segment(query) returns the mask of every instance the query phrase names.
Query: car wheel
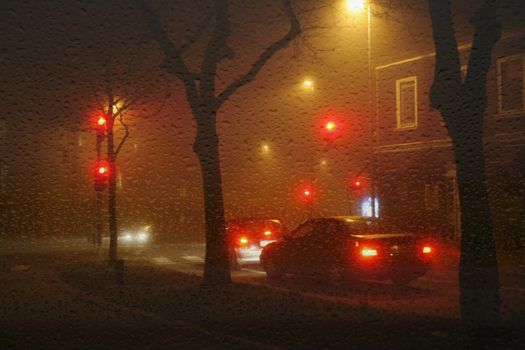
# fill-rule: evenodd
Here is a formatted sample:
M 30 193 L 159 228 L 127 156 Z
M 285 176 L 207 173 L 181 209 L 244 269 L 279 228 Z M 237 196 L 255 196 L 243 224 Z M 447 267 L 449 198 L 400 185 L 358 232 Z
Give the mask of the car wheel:
M 333 264 L 328 268 L 327 272 L 327 276 L 328 282 L 332 285 L 336 286 L 340 286 L 345 283 L 346 277 L 346 272 L 345 267 L 339 264 Z
M 268 257 L 264 265 L 264 268 L 269 279 L 276 280 L 280 279 L 284 276 L 285 272 L 284 268 L 278 264 L 275 260 L 275 258 L 269 257 Z
M 406 276 L 398 275 L 391 278 L 392 282 L 397 286 L 407 286 L 413 279 L 413 278 Z

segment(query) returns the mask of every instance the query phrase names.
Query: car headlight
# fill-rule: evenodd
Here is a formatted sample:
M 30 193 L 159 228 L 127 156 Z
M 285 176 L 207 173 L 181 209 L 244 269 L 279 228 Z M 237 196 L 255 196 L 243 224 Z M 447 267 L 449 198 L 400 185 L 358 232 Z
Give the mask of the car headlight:
M 125 233 L 127 234 L 124 234 L 122 238 L 123 238 L 123 240 L 127 241 L 131 241 L 133 238 L 131 234 L 129 233 Z
M 143 242 L 148 240 L 148 234 L 144 232 L 141 232 L 137 234 L 137 238 L 138 240 Z

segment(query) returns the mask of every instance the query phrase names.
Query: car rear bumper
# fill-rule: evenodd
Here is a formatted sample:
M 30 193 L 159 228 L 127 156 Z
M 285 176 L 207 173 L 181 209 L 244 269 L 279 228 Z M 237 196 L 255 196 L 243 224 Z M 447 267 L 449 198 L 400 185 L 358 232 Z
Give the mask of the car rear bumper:
M 378 262 L 374 264 L 361 264 L 358 266 L 353 266 L 350 272 L 352 275 L 352 272 L 358 275 L 359 278 L 384 279 L 389 279 L 395 276 L 406 276 L 414 279 L 423 275 L 430 269 L 431 265 L 429 262 L 423 261 L 411 261 L 413 262 L 393 263 L 383 262 Z

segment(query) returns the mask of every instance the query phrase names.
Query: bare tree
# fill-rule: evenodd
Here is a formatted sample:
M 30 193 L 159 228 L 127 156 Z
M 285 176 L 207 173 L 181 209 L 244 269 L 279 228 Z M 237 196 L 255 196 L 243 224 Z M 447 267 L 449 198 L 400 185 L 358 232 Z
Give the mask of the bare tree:
M 232 30 L 229 15 L 229 0 L 215 0 L 209 13 L 199 25 L 187 43 L 177 47 L 164 28 L 157 14 L 142 0 L 132 0 L 143 16 L 165 57 L 164 65 L 169 72 L 182 81 L 187 99 L 197 126 L 196 136 L 193 148 L 199 160 L 203 183 L 204 197 L 206 250 L 203 281 L 207 284 L 216 284 L 227 283 L 231 281 L 225 226 L 221 171 L 220 167 L 219 142 L 216 126 L 219 109 L 238 89 L 252 81 L 264 65 L 274 54 L 288 45 L 300 33 L 300 26 L 290 0 L 283 0 L 284 10 L 290 23 L 290 30 L 262 52 L 246 72 L 241 74 L 222 91 L 216 91 L 217 68 L 224 59 L 233 58 L 234 53 L 227 43 Z M 198 72 L 190 72 L 182 56 L 194 43 L 200 39 L 208 26 L 212 27 Z
M 501 28 L 498 18 L 498 0 L 486 0 L 473 16 L 471 22 L 475 30 L 465 81 L 462 83 L 460 60 L 449 0 L 429 0 L 436 54 L 435 77 L 430 93 L 431 105 L 440 111 L 453 143 L 453 149 L 456 161 L 461 213 L 460 298 L 461 319 L 469 325 L 490 325 L 499 321 L 500 298 L 498 269 L 496 256 L 495 241 L 492 230 L 491 216 L 486 185 L 486 176 L 483 146 L 483 127 L 484 115 L 487 103 L 486 88 L 487 74 L 490 67 L 493 47 L 501 37 Z
M 118 259 L 118 227 L 117 204 L 117 158 L 130 134 L 130 129 L 124 118 L 129 116 L 132 110 L 137 111 L 147 103 L 147 98 L 158 92 L 151 87 L 156 85 L 154 72 L 159 66 L 146 67 L 139 54 L 141 50 L 137 50 L 131 53 L 129 62 L 120 65 L 117 70 L 111 59 L 105 62 L 105 73 L 104 86 L 96 90 L 102 90 L 98 97 L 98 108 L 105 117 L 104 134 L 107 148 L 108 184 L 109 245 L 108 259 L 110 264 L 114 264 Z M 168 86 L 166 85 L 165 95 L 159 107 L 147 114 L 157 115 L 162 108 L 168 92 Z M 116 125 L 124 133 L 119 136 L 115 131 Z M 139 113 L 132 113 L 135 118 L 146 116 Z M 140 41 L 138 49 L 142 47 Z M 124 72 L 118 75 L 118 71 Z

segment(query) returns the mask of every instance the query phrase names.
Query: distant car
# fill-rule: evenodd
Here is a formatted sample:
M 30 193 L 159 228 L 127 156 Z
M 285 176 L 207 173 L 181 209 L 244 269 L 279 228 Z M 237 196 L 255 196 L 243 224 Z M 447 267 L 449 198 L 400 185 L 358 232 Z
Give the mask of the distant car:
M 282 237 L 283 233 L 286 229 L 279 219 L 268 218 L 242 218 L 228 221 L 226 226 L 230 255 L 231 268 L 237 269 L 244 265 L 259 263 L 259 258 L 262 248 Z
M 354 216 L 324 218 L 310 220 L 302 224 L 282 239 L 266 246 L 263 250 L 260 257 L 261 264 L 270 279 L 277 279 L 288 273 L 310 275 L 322 275 L 334 284 L 338 284 L 346 280 L 359 279 L 365 279 L 392 280 L 395 285 L 405 285 L 426 273 L 430 268 L 432 259 L 435 253 L 434 245 L 414 234 L 403 232 L 377 219 Z
M 119 243 L 126 245 L 146 245 L 152 242 L 152 236 L 150 226 L 139 226 L 141 227 L 131 229 L 127 229 L 122 231 L 118 238 Z

